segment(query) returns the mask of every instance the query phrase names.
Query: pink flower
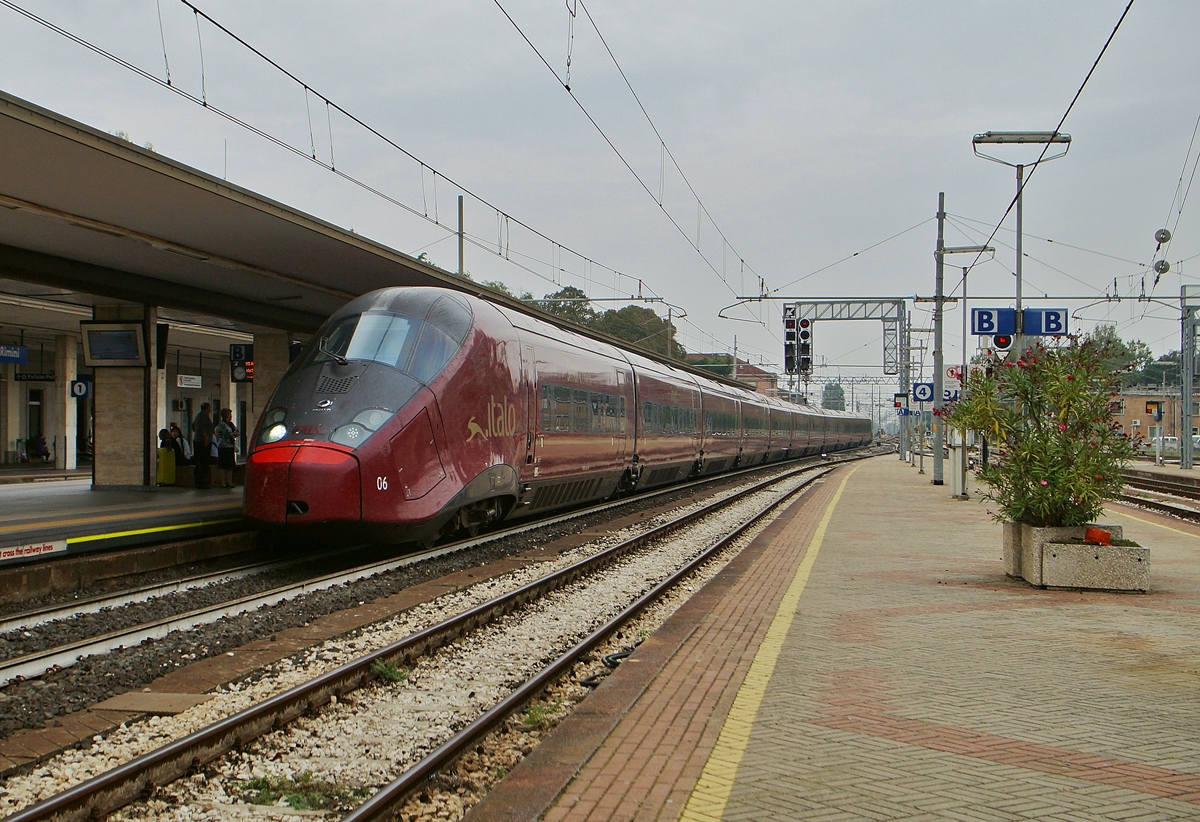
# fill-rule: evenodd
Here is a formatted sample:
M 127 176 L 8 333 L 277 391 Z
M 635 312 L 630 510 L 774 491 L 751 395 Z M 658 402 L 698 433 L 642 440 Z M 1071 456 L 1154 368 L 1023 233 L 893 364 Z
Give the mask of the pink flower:
M 1048 483 L 1046 480 L 1042 480 L 1041 482 L 1040 480 L 1040 485 L 1043 486 L 1043 487 L 1048 485 Z
M 1064 424 L 1060 424 L 1059 426 L 1059 430 L 1062 431 L 1066 431 L 1068 427 Z

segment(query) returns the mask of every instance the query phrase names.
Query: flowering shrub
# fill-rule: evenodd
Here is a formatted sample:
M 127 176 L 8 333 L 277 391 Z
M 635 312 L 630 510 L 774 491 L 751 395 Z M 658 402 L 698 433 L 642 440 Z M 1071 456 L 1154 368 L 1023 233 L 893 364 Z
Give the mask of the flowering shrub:
M 1042 527 L 1083 525 L 1099 517 L 1105 500 L 1118 497 L 1123 487 L 1122 468 L 1133 455 L 1134 445 L 1110 416 L 1109 401 L 1114 395 L 1119 375 L 1105 367 L 1114 355 L 1112 340 L 1086 337 L 1035 343 L 1017 358 L 968 375 L 965 398 L 947 416 L 947 422 L 956 429 L 981 431 L 998 450 L 998 460 L 982 470 L 980 477 L 990 488 L 982 495 L 1000 507 L 994 518 Z

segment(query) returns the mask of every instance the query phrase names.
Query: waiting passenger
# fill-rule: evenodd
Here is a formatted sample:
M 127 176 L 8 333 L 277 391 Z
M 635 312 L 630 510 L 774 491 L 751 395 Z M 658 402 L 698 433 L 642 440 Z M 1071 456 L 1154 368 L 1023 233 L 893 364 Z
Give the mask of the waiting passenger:
M 178 446 L 178 451 L 177 464 L 183 465 L 187 464 L 191 464 L 192 454 L 192 450 L 191 445 L 186 437 L 177 423 L 172 422 L 169 427 L 170 435 L 175 441 Z
M 39 433 L 32 443 L 32 456 L 41 458 L 43 462 L 48 462 L 51 458 L 51 453 L 48 447 L 44 434 Z
M 220 410 L 220 422 L 215 426 L 214 439 L 218 452 L 218 471 L 221 487 L 234 488 L 233 475 L 236 466 L 235 459 L 236 439 L 240 432 L 232 420 L 232 409 L 225 408 Z

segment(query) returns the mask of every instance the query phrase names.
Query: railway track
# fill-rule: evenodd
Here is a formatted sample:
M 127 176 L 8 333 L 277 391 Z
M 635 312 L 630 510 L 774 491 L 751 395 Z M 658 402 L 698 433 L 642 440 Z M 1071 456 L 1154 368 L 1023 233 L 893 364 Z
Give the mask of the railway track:
M 685 491 L 719 484 L 764 471 L 778 471 L 781 466 L 775 465 L 687 483 L 492 532 L 488 534 L 417 552 L 338 570 L 196 608 L 183 610 L 161 617 L 63 643 L 51 644 L 0 661 L 0 686 L 18 679 L 35 678 L 53 669 L 69 667 L 81 659 L 132 646 L 182 630 L 187 630 L 319 591 L 348 584 L 447 555 L 468 550 L 525 533 Z M 254 563 L 225 571 L 103 595 L 5 616 L 0 622 L 0 636 L 11 631 L 29 632 L 33 628 L 58 620 L 141 602 L 168 594 L 290 568 L 328 558 L 335 552 L 306 556 L 295 561 Z
M 1129 494 L 1123 494 L 1120 498 L 1123 502 L 1180 518 L 1193 521 L 1200 521 L 1200 507 L 1196 506 L 1200 498 L 1200 485 L 1187 477 L 1174 478 L 1154 472 L 1131 469 L 1125 471 L 1125 484 L 1127 488 L 1144 491 L 1172 498 L 1168 499 L 1152 496 Z
M 596 646 L 794 495 L 833 469 L 805 466 L 776 475 L 600 550 L 541 577 L 346 662 L 311 679 L 22 810 L 10 817 L 13 822 L 52 819 L 86 819 L 107 813 L 222 756 L 234 747 L 245 748 L 255 739 L 322 708 L 383 677 L 382 673 L 414 665 L 445 647 L 498 621 L 529 610 L 545 597 L 564 596 L 575 585 L 639 556 L 659 557 L 664 542 L 683 532 L 674 542 L 687 546 L 688 558 L 661 579 L 578 636 L 571 635 L 549 661 L 447 738 L 430 741 L 433 748 L 346 818 L 353 819 L 382 819 L 431 773 L 445 765 Z M 695 550 L 707 520 L 738 505 L 754 511 L 717 536 L 703 536 L 704 550 Z M 641 551 L 654 542 L 656 551 Z M 641 584 L 648 578 L 634 572 Z

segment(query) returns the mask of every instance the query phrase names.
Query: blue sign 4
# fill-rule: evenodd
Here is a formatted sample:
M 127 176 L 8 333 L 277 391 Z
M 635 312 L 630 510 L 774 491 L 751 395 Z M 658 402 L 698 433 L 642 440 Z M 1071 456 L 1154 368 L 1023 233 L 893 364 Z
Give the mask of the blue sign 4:
M 917 402 L 932 402 L 934 398 L 934 384 L 931 382 L 923 382 L 921 383 L 913 383 L 912 388 L 912 399 Z

